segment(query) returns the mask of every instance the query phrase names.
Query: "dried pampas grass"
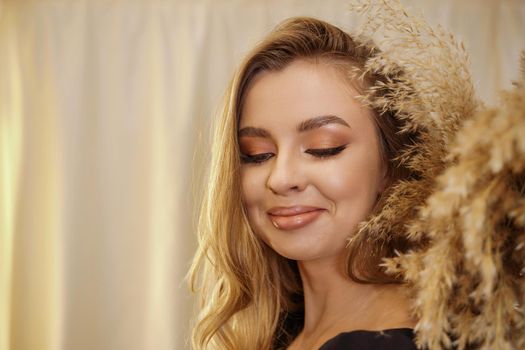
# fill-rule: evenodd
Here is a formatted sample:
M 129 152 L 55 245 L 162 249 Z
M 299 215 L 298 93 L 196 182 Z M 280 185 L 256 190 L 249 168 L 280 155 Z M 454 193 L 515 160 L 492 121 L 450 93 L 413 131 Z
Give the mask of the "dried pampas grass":
M 456 42 L 453 37 L 442 28 L 435 29 L 418 17 L 408 14 L 398 2 L 392 0 L 372 2 L 363 1 L 354 3 L 350 8 L 365 16 L 366 22 L 362 27 L 360 35 L 367 37 L 375 37 L 380 29 L 383 36 L 378 42 L 381 52 L 367 63 L 366 70 L 368 74 L 381 73 L 391 78 L 372 87 L 362 99 L 377 111 L 392 112 L 404 123 L 401 132 L 414 132 L 419 135 L 412 145 L 407 146 L 396 160 L 396 167 L 404 166 L 411 170 L 412 175 L 391 187 L 382 210 L 364 223 L 353 240 L 364 234 L 368 240 L 387 241 L 405 233 L 405 226 L 417 215 L 417 208 L 422 205 L 433 189 L 436 176 L 446 167 L 446 151 L 451 139 L 463 121 L 473 115 L 478 106 L 469 72 L 468 57 L 462 44 Z
M 395 245 L 411 247 L 423 244 L 425 237 L 418 236 L 419 231 L 413 230 L 407 236 L 407 226 L 416 218 L 418 210 L 435 188 L 435 178 L 449 165 L 446 156 L 450 142 L 462 123 L 476 113 L 479 103 L 475 98 L 470 76 L 468 57 L 462 44 L 442 28 L 435 29 L 421 18 L 410 14 L 396 1 L 355 1 L 350 9 L 359 13 L 366 19 L 358 36 L 376 38 L 377 45 L 381 51 L 368 60 L 364 72 L 351 72 L 353 78 L 362 79 L 368 75 L 387 76 L 370 88 L 361 96 L 361 100 L 387 119 L 394 115 L 400 124 L 400 132 L 409 134 L 412 142 L 399 151 L 399 155 L 391 161 L 395 169 L 407 169 L 408 175 L 392 184 L 381 199 L 381 209 L 372 213 L 368 219 L 359 225 L 358 231 L 350 239 L 349 246 L 358 245 L 365 251 L 366 245 L 377 247 L 375 255 L 395 256 L 394 252 L 384 252 L 381 247 L 387 247 L 392 242 L 403 242 Z M 377 39 L 379 33 L 382 37 Z
M 378 111 L 392 111 L 405 124 L 401 132 L 417 132 L 420 137 L 396 159 L 399 165 L 406 165 L 414 175 L 392 186 L 382 210 L 361 225 L 353 240 L 365 238 L 378 244 L 403 236 L 412 248 L 384 261 L 388 273 L 404 277 L 413 293 L 414 312 L 419 321 L 416 327 L 416 341 L 420 347 L 434 349 L 525 349 L 525 105 L 525 55 L 522 61 L 522 76 L 513 90 L 503 93 L 499 108 L 486 109 L 475 99 L 468 68 L 468 59 L 464 47 L 442 28 L 433 28 L 419 17 L 408 14 L 398 2 L 384 0 L 375 2 L 357 1 L 351 8 L 365 15 L 366 21 L 362 35 L 375 36 L 381 31 L 382 37 L 377 43 L 382 52 L 368 62 L 367 73 L 381 72 L 392 78 L 374 86 L 361 98 Z
M 481 111 L 465 123 L 452 145 L 448 159 L 453 163 L 437 180 L 438 186 L 409 230 L 427 238 L 429 242 L 426 248 L 417 250 L 386 261 L 390 272 L 403 273 L 414 289 L 415 307 L 419 322 L 416 328 L 418 344 L 433 349 L 448 349 L 453 342 L 459 349 L 525 349 L 525 276 L 525 53 L 522 60 L 522 76 L 513 90 L 502 94 L 500 107 Z

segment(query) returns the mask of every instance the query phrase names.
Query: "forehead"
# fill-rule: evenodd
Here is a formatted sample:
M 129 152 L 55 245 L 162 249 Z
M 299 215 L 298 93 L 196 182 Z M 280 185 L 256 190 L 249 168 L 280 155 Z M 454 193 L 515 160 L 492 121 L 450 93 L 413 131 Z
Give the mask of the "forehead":
M 358 93 L 342 70 L 327 63 L 301 60 L 296 60 L 280 71 L 268 71 L 261 73 L 255 77 L 247 88 L 245 100 L 241 110 L 240 123 L 239 127 L 251 126 L 266 128 L 276 128 L 295 125 L 304 120 L 324 115 L 335 115 L 343 119 L 350 125 L 355 124 L 370 123 L 370 111 L 361 104 L 356 98 Z

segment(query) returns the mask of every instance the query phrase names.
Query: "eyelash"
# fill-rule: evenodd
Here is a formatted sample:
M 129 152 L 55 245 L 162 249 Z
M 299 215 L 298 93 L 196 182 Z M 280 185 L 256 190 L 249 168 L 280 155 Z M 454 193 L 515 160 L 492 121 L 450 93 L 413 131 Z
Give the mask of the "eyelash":
M 317 158 L 326 158 L 334 156 L 342 152 L 348 145 L 343 145 L 336 147 L 331 148 L 315 149 L 309 149 L 304 152 L 307 153 Z M 260 153 L 262 154 L 251 155 L 247 155 L 241 154 L 241 163 L 253 163 L 258 164 L 262 163 L 271 158 L 275 154 L 271 153 Z
M 319 158 L 325 158 L 337 155 L 338 154 L 344 150 L 347 146 L 346 145 L 342 145 L 337 147 L 320 149 L 310 149 L 305 152 Z

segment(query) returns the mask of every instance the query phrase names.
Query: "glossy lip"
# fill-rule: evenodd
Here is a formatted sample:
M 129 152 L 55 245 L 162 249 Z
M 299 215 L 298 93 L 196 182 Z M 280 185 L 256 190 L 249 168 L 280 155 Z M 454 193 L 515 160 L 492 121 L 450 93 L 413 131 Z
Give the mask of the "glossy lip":
M 274 207 L 267 211 L 267 213 L 272 223 L 277 229 L 284 230 L 292 230 L 301 228 L 315 221 L 326 209 L 316 207 L 296 205 L 298 206 L 284 207 Z

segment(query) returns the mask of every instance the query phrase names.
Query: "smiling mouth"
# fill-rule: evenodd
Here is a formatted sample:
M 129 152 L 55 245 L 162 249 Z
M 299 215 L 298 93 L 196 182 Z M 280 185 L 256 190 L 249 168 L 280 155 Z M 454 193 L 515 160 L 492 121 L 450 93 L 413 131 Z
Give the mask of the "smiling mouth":
M 292 207 L 284 207 L 272 208 L 267 212 L 272 223 L 277 229 L 284 230 L 293 230 L 301 228 L 315 221 L 325 210 L 325 209 L 315 207 L 296 206 Z

